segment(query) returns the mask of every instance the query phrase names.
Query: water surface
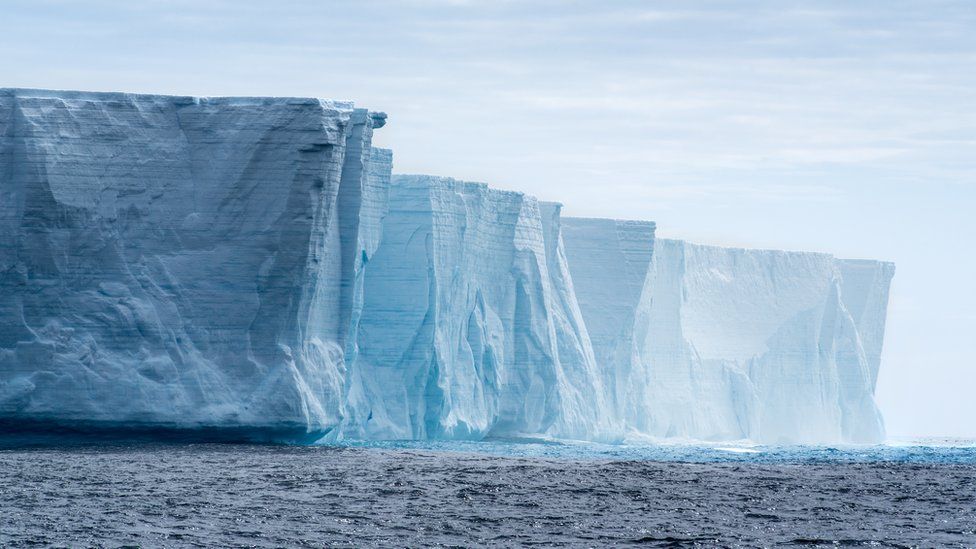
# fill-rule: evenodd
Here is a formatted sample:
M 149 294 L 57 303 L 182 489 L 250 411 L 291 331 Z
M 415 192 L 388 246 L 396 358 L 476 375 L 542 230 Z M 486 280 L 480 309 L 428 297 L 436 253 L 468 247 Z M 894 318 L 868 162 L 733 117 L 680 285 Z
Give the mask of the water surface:
M 497 441 L 486 443 L 379 443 L 338 446 L 280 446 L 203 444 L 108 443 L 9 447 L 0 451 L 0 545 L 142 546 L 385 546 L 558 545 L 593 546 L 637 544 L 659 546 L 976 546 L 976 448 L 964 445 L 910 445 L 869 448 L 771 448 L 743 446 L 611 446 Z

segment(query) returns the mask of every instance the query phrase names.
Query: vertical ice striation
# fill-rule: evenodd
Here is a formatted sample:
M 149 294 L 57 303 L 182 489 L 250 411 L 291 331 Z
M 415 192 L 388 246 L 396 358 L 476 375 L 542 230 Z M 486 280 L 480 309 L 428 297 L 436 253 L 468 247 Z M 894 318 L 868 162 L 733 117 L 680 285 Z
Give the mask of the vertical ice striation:
M 356 292 L 356 248 L 375 246 L 383 198 L 362 170 L 369 157 L 373 117 L 349 103 L 293 98 L 205 98 L 3 89 L 0 93 L 0 231 L 0 418 L 111 427 L 118 425 L 184 428 L 233 428 L 321 434 L 341 420 L 343 351 Z
M 617 221 L 567 219 L 565 234 L 574 280 L 601 369 L 619 375 L 621 364 L 628 364 L 623 354 L 601 350 L 632 337 L 633 348 L 628 387 L 639 387 L 624 416 L 629 428 L 644 435 L 711 440 L 746 439 L 772 443 L 835 442 L 876 442 L 883 439 L 883 425 L 873 398 L 889 283 L 894 270 L 890 264 L 868 261 L 842 261 L 825 254 L 720 248 L 669 240 L 656 240 L 645 230 L 643 251 L 635 265 L 650 266 L 640 291 L 630 289 L 637 278 L 609 271 L 633 263 L 622 256 L 610 257 L 608 251 L 622 248 Z M 621 327 L 612 321 L 633 318 Z M 653 259 L 646 260 L 653 246 Z
M 873 399 L 881 362 L 881 356 L 886 322 L 889 291 L 895 268 L 894 263 L 870 260 L 837 260 L 841 278 L 841 293 L 845 307 L 852 320 L 858 341 L 850 343 L 863 354 L 864 364 L 863 371 L 853 371 L 858 374 L 845 379 L 845 433 L 851 440 L 878 440 L 877 432 L 884 432 L 882 417 Z
M 545 248 L 553 302 L 551 309 L 556 334 L 557 352 L 562 368 L 562 408 L 560 419 L 550 431 L 550 435 L 569 438 L 612 441 L 623 437 L 623 429 L 619 414 L 614 413 L 613 406 L 614 379 L 607 376 L 605 372 L 600 370 L 578 300 L 567 257 L 563 235 L 562 204 L 540 201 Z
M 358 425 L 362 420 L 356 416 L 357 406 L 349 406 L 348 402 L 357 402 L 363 398 L 360 373 L 356 365 L 359 352 L 359 326 L 363 311 L 366 269 L 380 245 L 382 235 L 383 221 L 388 211 L 389 191 L 393 160 L 392 150 L 372 147 L 369 151 L 366 167 L 366 177 L 362 178 L 363 188 L 356 242 L 353 254 L 353 298 L 349 326 L 349 336 L 345 346 L 345 357 L 346 365 L 344 389 L 343 416 L 347 418 L 345 424 Z M 339 435 L 339 430 L 332 434 Z
M 569 280 L 559 242 L 546 244 L 545 232 L 554 233 L 559 210 L 520 193 L 491 190 L 486 185 L 428 176 L 394 176 L 382 242 L 366 272 L 364 308 L 360 323 L 355 385 L 350 392 L 350 421 L 345 429 L 346 435 L 379 438 L 480 438 L 487 435 L 556 434 L 589 438 L 597 431 L 599 382 L 571 288 L 562 285 Z
M 879 369 L 887 315 L 888 295 L 895 268 L 893 263 L 870 260 L 838 260 L 842 282 L 842 291 L 846 306 L 854 321 L 867 359 L 871 369 L 871 386 L 873 390 Z
M 641 359 L 640 335 L 646 333 L 646 316 L 649 306 L 651 264 L 654 248 L 655 223 L 651 222 L 569 217 L 563 219 L 563 232 L 567 257 L 574 286 L 601 376 L 606 386 L 614 420 L 629 426 L 642 425 L 648 415 L 648 396 L 646 362 Z

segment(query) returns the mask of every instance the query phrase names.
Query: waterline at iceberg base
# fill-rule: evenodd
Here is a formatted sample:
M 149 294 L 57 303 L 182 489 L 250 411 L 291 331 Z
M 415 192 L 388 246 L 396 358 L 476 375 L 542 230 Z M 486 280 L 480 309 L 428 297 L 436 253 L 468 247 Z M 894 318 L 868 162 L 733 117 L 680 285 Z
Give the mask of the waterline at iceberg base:
M 884 426 L 873 397 L 880 361 L 892 264 L 812 253 L 718 248 L 656 238 L 652 222 L 562 217 L 560 205 L 474 183 L 433 176 L 392 175 L 392 152 L 372 146 L 372 134 L 387 116 L 343 102 L 303 98 L 214 98 L 0 89 L 0 332 L 0 431 L 140 432 L 251 440 L 456 439 L 543 437 L 610 442 L 639 438 L 755 441 L 763 444 L 874 443 L 884 439 Z

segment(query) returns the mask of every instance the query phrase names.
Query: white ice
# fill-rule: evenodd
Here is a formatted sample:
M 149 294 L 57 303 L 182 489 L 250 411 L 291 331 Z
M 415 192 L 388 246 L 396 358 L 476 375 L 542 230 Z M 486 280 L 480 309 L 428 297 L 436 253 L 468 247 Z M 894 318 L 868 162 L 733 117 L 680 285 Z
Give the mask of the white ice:
M 780 443 L 879 442 L 885 433 L 873 395 L 881 360 L 891 263 L 843 260 L 825 254 L 720 248 L 656 238 L 652 222 L 562 218 L 560 205 L 441 176 L 391 176 L 392 152 L 371 147 L 372 132 L 386 117 L 343 102 L 296 98 L 206 98 L 10 89 L 0 93 L 0 425 L 34 422 L 100 428 L 237 429 L 294 439 L 548 437 L 586 440 L 659 439 Z

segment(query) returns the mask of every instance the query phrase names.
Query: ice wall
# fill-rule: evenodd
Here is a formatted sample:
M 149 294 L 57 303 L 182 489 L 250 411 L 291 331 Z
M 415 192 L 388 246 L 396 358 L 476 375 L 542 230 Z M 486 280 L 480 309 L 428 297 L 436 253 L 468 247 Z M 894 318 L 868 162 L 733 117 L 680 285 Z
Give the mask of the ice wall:
M 767 443 L 876 442 L 884 438 L 883 424 L 873 398 L 884 328 L 884 313 L 893 266 L 883 262 L 839 260 L 824 254 L 719 248 L 653 238 L 652 231 L 645 228 L 642 235 L 620 231 L 620 221 L 564 219 L 568 257 L 582 309 L 602 370 L 619 373 L 625 363 L 631 370 L 626 386 L 635 389 L 624 398 L 624 417 L 628 428 L 640 434 L 705 440 L 749 439 Z
M 260 439 L 371 438 L 473 438 L 535 435 L 607 441 L 636 436 L 771 442 L 876 442 L 884 430 L 873 396 L 880 364 L 892 264 L 864 260 L 840 260 L 825 254 L 715 248 L 656 238 L 652 222 L 562 218 L 561 205 L 450 178 L 391 175 L 392 152 L 371 147 L 372 132 L 386 117 L 343 102 L 295 98 L 207 98 L 0 89 L 0 432 L 21 428 L 134 429 L 192 431 Z
M 590 438 L 609 431 L 604 421 L 601 386 L 558 240 L 545 239 L 558 234 L 558 207 L 515 192 L 496 191 L 480 184 L 427 176 L 394 176 L 383 239 L 366 270 L 364 303 L 345 436 L 379 438 L 469 438 L 537 434 Z
M 357 109 L 350 103 L 294 98 L 203 98 L 7 89 L 0 91 L 0 305 L 0 419 L 109 427 L 118 425 L 184 428 L 246 428 L 259 431 L 321 434 L 340 422 L 343 396 L 343 353 L 360 296 L 361 263 L 376 246 L 385 199 L 383 173 L 389 166 L 389 152 L 379 151 L 375 163 L 369 146 L 373 125 L 385 116 Z
M 640 425 L 649 414 L 647 361 L 642 360 L 639 334 L 646 333 L 646 317 L 641 315 L 649 309 L 649 294 L 655 230 L 654 222 L 569 217 L 562 220 L 562 229 L 566 255 L 576 293 L 601 376 L 608 391 L 608 399 L 615 422 L 631 426 Z

